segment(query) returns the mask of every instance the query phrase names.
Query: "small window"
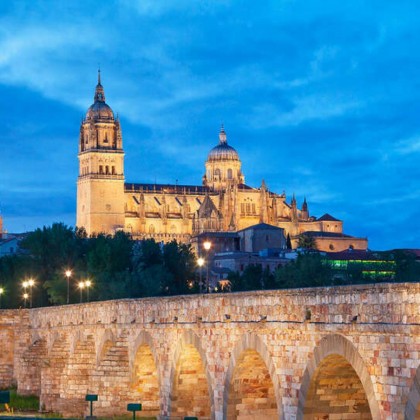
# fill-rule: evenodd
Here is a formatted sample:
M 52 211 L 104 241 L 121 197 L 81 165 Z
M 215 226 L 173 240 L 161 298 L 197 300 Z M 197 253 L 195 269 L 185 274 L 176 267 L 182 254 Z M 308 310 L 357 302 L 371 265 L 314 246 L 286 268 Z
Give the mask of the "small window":
M 112 174 L 115 175 L 116 173 L 115 166 L 112 166 Z
M 104 143 L 108 143 L 107 133 L 105 133 L 104 142 Z
M 103 174 L 103 165 L 99 165 L 99 173 L 102 174 Z
M 108 164 L 105 168 L 105 172 L 108 176 L 109 172 L 109 168 Z
M 233 174 L 232 169 L 228 169 L 227 173 L 227 177 L 228 179 L 232 179 L 233 178 Z
M 334 250 L 335 248 L 333 244 L 330 244 L 329 247 L 330 250 Z
M 220 169 L 216 169 L 215 172 L 215 176 L 216 178 L 220 178 Z

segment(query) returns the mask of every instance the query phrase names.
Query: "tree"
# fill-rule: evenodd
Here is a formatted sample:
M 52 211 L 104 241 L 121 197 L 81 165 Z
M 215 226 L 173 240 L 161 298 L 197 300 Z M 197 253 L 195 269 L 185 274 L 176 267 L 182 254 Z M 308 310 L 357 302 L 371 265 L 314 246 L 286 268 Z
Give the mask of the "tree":
M 278 288 L 315 287 L 331 285 L 332 277 L 331 268 L 324 260 L 319 253 L 306 253 L 304 254 L 299 254 L 297 259 L 284 266 L 277 269 L 274 274 L 275 278 L 275 283 Z
M 316 250 L 317 248 L 316 241 L 314 237 L 308 235 L 302 234 L 298 236 L 298 247 L 301 248 L 308 250 Z
M 292 245 L 291 240 L 289 233 L 287 234 L 286 243 L 286 248 L 288 249 L 292 249 Z

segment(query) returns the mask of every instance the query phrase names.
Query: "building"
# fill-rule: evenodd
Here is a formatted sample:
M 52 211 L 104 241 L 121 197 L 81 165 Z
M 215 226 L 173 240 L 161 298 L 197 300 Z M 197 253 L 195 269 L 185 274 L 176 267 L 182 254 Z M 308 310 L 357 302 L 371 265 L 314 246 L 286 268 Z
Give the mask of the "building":
M 9 256 L 13 255 L 20 251 L 19 243 L 23 236 L 26 236 L 23 234 L 9 234 L 3 227 L 3 219 L 0 214 L 0 257 Z
M 396 274 L 396 260 L 386 252 L 373 252 L 366 250 L 354 250 L 350 249 L 346 251 L 327 253 L 324 260 L 329 264 L 332 270 L 332 275 L 335 280 L 341 280 L 351 282 L 366 282 L 366 280 L 375 281 L 393 281 Z
M 306 198 L 299 209 L 294 195 L 289 203 L 284 193 L 278 194 L 270 191 L 263 180 L 259 188 L 247 186 L 238 153 L 228 142 L 224 127 L 220 131 L 218 144 L 210 150 L 205 163 L 205 170 L 201 185 L 182 185 L 125 183 L 123 142 L 120 122 L 106 102 L 99 71 L 93 102 L 80 126 L 79 147 L 79 173 L 77 185 L 77 226 L 85 228 L 88 234 L 104 232 L 111 234 L 118 230 L 128 231 L 135 239 L 152 238 L 158 241 L 169 241 L 175 239 L 182 242 L 189 242 L 191 238 L 204 232 L 237 232 L 255 224 L 264 223 L 284 229 L 285 234 L 290 236 L 292 244 L 296 246 L 298 236 L 304 232 L 325 232 L 342 234 L 342 221 L 325 216 L 318 218 L 310 215 Z M 367 249 L 367 242 L 365 238 L 340 237 L 339 241 L 319 236 L 316 241 L 319 249 L 329 248 L 332 242 L 336 251 L 351 247 Z

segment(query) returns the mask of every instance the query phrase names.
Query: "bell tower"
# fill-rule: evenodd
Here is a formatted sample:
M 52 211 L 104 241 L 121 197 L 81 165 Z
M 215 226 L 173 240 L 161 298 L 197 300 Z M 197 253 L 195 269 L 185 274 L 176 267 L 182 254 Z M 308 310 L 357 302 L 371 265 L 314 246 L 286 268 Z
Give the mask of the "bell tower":
M 112 234 L 117 230 L 124 228 L 125 211 L 124 188 L 124 153 L 122 145 L 122 136 L 120 123 L 109 106 L 105 103 L 105 93 L 101 81 L 100 69 L 98 75 L 98 83 L 95 90 L 94 102 L 89 108 L 81 124 L 79 139 L 79 174 L 77 184 L 77 227 L 84 227 L 89 235 L 96 233 L 103 233 Z

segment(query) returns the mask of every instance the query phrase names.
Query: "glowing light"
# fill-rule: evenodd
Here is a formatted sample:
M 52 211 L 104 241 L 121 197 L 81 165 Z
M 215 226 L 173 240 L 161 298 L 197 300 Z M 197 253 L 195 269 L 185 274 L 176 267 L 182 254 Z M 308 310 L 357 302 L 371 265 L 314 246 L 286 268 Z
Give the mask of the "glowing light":
M 197 259 L 197 262 L 198 266 L 202 267 L 203 266 L 205 262 L 204 258 L 201 257 Z
M 72 271 L 68 269 L 68 270 L 65 271 L 65 274 L 67 278 L 70 278 L 72 274 Z
M 207 241 L 206 240 L 203 244 L 204 249 L 207 251 L 209 251 L 212 245 L 211 242 Z

